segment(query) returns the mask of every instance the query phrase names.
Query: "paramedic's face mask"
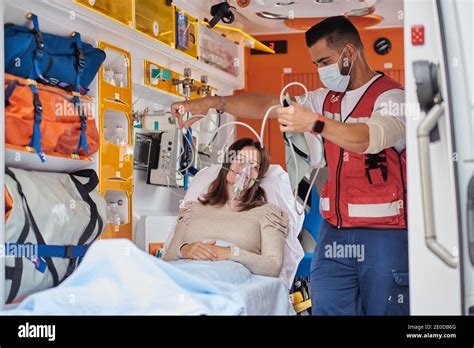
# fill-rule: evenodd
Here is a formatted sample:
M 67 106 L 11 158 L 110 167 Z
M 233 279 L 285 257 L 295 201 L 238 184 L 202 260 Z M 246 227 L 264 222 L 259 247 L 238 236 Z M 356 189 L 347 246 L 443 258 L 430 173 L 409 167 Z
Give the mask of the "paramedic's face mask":
M 349 84 L 350 80 L 350 74 L 353 66 L 353 62 L 350 62 L 350 66 L 349 71 L 347 75 L 342 75 L 341 70 L 339 67 L 339 62 L 342 61 L 342 67 L 349 67 L 349 58 L 343 56 L 346 49 L 346 45 L 343 50 L 336 63 L 328 65 L 318 68 L 319 78 L 320 76 L 321 81 L 329 90 L 337 92 L 345 92 Z

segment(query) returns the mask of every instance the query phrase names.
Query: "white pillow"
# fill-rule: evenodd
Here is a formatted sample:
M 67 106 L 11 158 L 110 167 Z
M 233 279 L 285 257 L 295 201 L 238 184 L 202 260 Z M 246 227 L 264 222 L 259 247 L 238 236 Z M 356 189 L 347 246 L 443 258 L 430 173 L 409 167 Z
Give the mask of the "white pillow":
M 304 214 L 300 215 L 296 212 L 294 197 L 292 192 L 288 174 L 284 171 L 280 165 L 271 165 L 264 178 L 260 181 L 260 185 L 265 191 L 268 201 L 278 206 L 285 211 L 286 211 L 289 217 L 289 228 L 284 247 L 283 264 L 280 272 L 279 277 L 290 290 L 299 263 L 304 255 L 304 251 L 297 237 L 301 230 L 304 219 Z M 211 166 L 201 169 L 193 179 L 186 193 L 183 202 L 192 201 L 196 201 L 200 195 L 207 193 L 210 184 L 217 176 L 221 167 L 218 163 Z M 168 245 L 174 235 L 173 231 L 168 238 L 166 245 Z M 302 212 L 302 206 L 298 203 L 298 210 Z

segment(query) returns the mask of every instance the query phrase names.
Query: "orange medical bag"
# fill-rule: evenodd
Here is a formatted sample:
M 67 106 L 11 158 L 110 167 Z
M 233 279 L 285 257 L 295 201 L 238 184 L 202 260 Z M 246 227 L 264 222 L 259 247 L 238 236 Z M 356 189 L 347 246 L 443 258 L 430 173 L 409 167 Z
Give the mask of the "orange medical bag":
M 86 100 L 90 102 L 93 98 L 85 98 L 57 88 L 40 84 L 33 81 L 17 77 L 9 74 L 5 74 L 5 139 L 6 145 L 23 146 L 32 146 L 44 162 L 44 153 L 53 155 L 72 154 L 87 156 L 96 152 L 99 147 L 99 135 L 94 117 L 92 116 L 91 109 Z

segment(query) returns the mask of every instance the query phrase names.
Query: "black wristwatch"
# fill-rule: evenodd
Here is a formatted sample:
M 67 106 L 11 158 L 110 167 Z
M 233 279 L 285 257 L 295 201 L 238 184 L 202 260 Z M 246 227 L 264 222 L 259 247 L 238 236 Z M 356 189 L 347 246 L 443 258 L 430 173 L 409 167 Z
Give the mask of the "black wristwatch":
M 316 134 L 320 134 L 323 130 L 325 125 L 324 116 L 322 116 L 318 114 L 317 116 L 317 120 L 314 123 L 312 128 L 312 132 Z

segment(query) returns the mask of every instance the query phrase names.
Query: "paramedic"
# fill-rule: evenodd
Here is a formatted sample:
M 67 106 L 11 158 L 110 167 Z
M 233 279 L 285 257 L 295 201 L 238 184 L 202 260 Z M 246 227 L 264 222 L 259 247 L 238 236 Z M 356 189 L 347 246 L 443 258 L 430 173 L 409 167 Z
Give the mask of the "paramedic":
M 367 62 L 359 32 L 345 16 L 329 17 L 306 31 L 306 42 L 324 88 L 309 92 L 306 103 L 302 106 L 303 96 L 294 98 L 291 106 L 276 108 L 272 116 L 278 118 L 281 132 L 309 132 L 323 138 L 329 176 L 322 190 L 320 201 L 320 211 L 324 219 L 320 226 L 317 244 L 311 266 L 311 295 L 314 315 L 409 315 L 406 195 L 406 164 L 404 115 L 400 113 L 404 97 L 403 86 L 382 73 L 373 70 Z M 224 97 L 210 97 L 172 105 L 172 111 L 181 123 L 179 109 L 205 115 L 209 108 L 222 109 L 237 116 L 251 118 L 262 117 L 270 105 L 279 104 L 279 97 L 263 95 L 242 95 Z

